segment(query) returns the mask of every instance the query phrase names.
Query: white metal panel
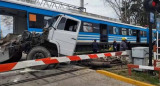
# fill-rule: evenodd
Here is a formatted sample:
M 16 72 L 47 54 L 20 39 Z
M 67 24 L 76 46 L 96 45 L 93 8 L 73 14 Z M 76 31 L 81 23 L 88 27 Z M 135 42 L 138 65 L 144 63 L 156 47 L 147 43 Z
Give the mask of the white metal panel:
M 143 69 L 154 70 L 154 67 L 152 66 L 147 66 L 139 65 L 139 69 Z
M 60 54 L 67 55 L 73 55 L 76 45 L 79 31 L 81 23 L 81 21 L 77 19 L 67 16 L 63 16 L 61 17 L 65 17 L 65 18 L 77 21 L 78 23 L 77 31 L 75 32 L 70 31 L 60 30 L 59 29 L 53 30 L 53 31 L 52 34 L 53 32 L 52 40 L 57 42 L 59 44 Z

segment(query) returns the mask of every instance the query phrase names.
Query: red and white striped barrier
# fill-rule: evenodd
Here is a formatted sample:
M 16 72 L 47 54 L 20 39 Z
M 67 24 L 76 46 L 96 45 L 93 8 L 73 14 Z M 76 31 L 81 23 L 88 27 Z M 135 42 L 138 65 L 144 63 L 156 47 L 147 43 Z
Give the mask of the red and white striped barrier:
M 128 66 L 128 72 L 130 76 L 131 74 L 131 69 L 134 68 L 143 69 L 148 70 L 152 70 L 159 71 L 159 80 L 160 78 L 160 67 L 149 66 L 139 65 L 130 64 L 126 65 Z
M 157 66 L 157 62 L 160 62 L 160 60 L 154 60 L 154 63 L 153 64 L 155 68 Z
M 94 59 L 102 57 L 118 56 L 123 55 L 127 55 L 127 52 L 125 51 L 121 51 L 123 52 L 118 52 L 102 53 L 97 54 L 81 55 L 70 56 L 60 57 L 54 57 L 50 58 L 52 57 L 42 59 L 30 60 L 19 62 L 9 63 L 5 64 L 1 64 L 0 67 L 0 72 L 10 71 L 13 70 L 25 68 L 30 67 L 42 65 L 51 64 L 62 63 L 64 62 L 77 61 L 89 59 Z

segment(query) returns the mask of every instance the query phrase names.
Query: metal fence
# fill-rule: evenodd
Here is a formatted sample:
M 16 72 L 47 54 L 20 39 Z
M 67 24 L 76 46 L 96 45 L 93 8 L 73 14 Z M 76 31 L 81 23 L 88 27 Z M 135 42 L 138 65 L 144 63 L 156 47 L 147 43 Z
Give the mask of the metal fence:
M 93 17 L 98 18 L 109 20 L 116 22 L 122 22 L 118 19 L 112 18 L 99 15 L 91 13 L 86 12 L 86 8 L 81 8 L 81 7 L 69 4 L 54 0 L 15 0 L 17 1 L 25 3 L 33 4 L 37 6 L 44 7 L 45 8 L 46 7 L 52 9 L 67 11 L 68 13 L 68 11 L 74 13 L 82 15 L 85 15 Z

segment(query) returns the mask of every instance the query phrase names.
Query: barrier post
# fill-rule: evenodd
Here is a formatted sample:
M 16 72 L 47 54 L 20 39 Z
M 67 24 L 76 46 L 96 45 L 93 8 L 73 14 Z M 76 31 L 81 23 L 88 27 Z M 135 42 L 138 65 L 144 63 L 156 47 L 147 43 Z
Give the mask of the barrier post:
M 159 72 L 159 84 L 160 82 L 160 70 Z
M 154 60 L 154 67 L 156 67 L 156 60 Z
M 128 67 L 128 72 L 131 77 L 131 67 Z
M 131 77 L 131 67 L 132 69 L 131 64 L 126 65 L 128 66 L 128 73 Z

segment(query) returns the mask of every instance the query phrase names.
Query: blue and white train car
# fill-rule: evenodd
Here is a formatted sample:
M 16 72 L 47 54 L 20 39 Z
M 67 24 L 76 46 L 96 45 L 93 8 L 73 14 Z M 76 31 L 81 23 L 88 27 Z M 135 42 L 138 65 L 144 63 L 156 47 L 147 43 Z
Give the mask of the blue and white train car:
M 13 32 L 19 34 L 23 32 L 25 30 L 40 32 L 43 30 L 45 23 L 46 20 L 49 20 L 56 16 L 60 14 L 64 14 L 78 19 L 82 21 L 82 23 L 78 38 L 77 43 L 77 50 L 82 50 L 82 48 L 85 48 L 85 50 L 91 50 L 91 43 L 96 39 L 101 47 L 102 48 L 106 48 L 105 46 L 113 43 L 114 39 L 115 40 L 119 43 L 121 42 L 122 37 L 126 37 L 128 41 L 135 45 L 147 45 L 148 41 L 148 29 L 143 27 L 137 26 L 121 23 L 111 21 L 100 18 L 95 17 L 87 15 L 84 15 L 76 13 L 69 12 L 57 11 L 52 9 L 39 7 L 32 4 L 26 3 L 21 3 L 16 1 L 18 0 L 0 0 L 0 14 L 3 15 L 9 15 L 14 17 L 14 28 Z

